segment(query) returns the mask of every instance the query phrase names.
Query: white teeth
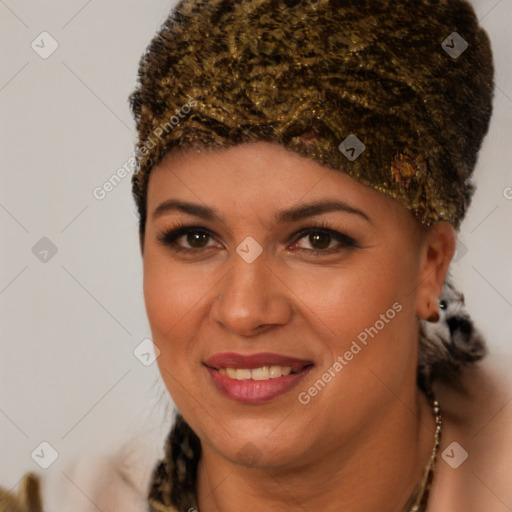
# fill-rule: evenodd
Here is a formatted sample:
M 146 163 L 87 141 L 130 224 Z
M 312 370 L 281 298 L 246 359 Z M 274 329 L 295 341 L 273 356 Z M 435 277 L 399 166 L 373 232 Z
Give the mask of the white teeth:
M 249 369 L 236 369 L 236 379 L 239 380 L 246 380 L 251 378 L 251 370 Z
M 265 380 L 269 379 L 270 374 L 268 366 L 264 366 L 264 367 L 252 369 L 251 374 L 251 376 L 253 380 Z
M 291 367 L 283 367 L 276 365 L 267 366 L 251 369 L 218 368 L 221 374 L 237 380 L 266 380 L 288 375 L 291 373 Z
M 281 376 L 282 375 L 287 375 L 291 372 L 291 368 L 289 367 L 274 366 L 270 366 L 269 370 L 270 378 L 277 378 Z

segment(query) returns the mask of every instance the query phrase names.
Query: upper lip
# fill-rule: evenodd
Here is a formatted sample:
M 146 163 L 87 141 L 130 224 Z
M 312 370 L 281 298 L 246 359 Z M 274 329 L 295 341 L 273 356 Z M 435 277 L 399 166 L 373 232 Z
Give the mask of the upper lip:
M 208 358 L 205 362 L 206 366 L 216 369 L 223 368 L 239 368 L 252 369 L 267 366 L 275 365 L 285 367 L 290 367 L 292 371 L 296 371 L 300 370 L 306 366 L 313 364 L 314 362 L 306 360 L 288 356 L 266 352 L 246 355 L 230 352 L 228 353 L 218 353 Z

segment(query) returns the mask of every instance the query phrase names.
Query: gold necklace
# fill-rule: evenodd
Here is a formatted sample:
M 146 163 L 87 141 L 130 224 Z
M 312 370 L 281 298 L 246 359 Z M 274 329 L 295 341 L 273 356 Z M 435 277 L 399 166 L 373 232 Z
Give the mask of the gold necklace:
M 442 420 L 439 403 L 435 397 L 433 392 L 429 390 L 426 394 L 431 404 L 435 419 L 435 425 L 434 444 L 430 458 L 428 463 L 424 470 L 424 474 L 415 492 L 405 507 L 404 512 L 425 512 L 432 483 L 436 461 L 437 454 L 440 443 Z

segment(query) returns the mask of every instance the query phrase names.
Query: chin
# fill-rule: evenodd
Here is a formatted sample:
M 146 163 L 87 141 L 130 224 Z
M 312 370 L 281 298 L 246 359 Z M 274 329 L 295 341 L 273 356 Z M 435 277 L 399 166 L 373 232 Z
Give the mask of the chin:
M 262 429 L 260 418 L 258 433 L 251 429 L 250 424 L 243 428 L 244 421 L 237 421 L 237 429 L 242 428 L 243 435 L 231 436 L 223 430 L 219 433 L 220 439 L 210 439 L 209 443 L 213 445 L 219 454 L 234 464 L 250 467 L 256 467 L 270 469 L 293 465 L 304 448 L 304 435 L 293 435 L 280 430 L 279 435 L 272 436 L 272 432 L 279 423 L 274 422 L 266 422 L 270 427 Z M 231 426 L 227 426 L 226 431 L 232 432 Z

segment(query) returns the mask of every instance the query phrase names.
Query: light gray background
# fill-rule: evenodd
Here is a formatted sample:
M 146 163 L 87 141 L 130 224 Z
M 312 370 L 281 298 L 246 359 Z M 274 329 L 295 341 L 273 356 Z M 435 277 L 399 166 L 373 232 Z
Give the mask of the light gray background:
M 129 1 L 70 0 L 64 1 L 0 0 L 2 65 L 0 81 L 1 156 L 0 220 L 2 231 L 0 279 L 0 303 L 2 318 L 0 421 L 0 485 L 11 489 L 26 470 L 60 474 L 73 459 L 110 450 L 137 432 L 150 445 L 159 449 L 170 422 L 169 401 L 160 382 L 156 364 L 145 367 L 132 352 L 150 334 L 142 297 L 142 272 L 134 204 L 131 197 L 130 175 L 100 201 L 92 193 L 129 160 L 136 134 L 126 99 L 134 87 L 139 57 L 175 2 L 161 0 Z M 512 155 L 511 148 L 512 106 L 511 36 L 512 0 L 474 0 L 472 5 L 492 40 L 496 69 L 496 89 L 493 118 L 475 172 L 478 190 L 459 236 L 459 260 L 452 266 L 456 282 L 465 294 L 468 310 L 487 337 L 496 366 L 504 370 L 512 361 L 512 271 L 511 267 Z M 43 440 L 50 443 L 60 456 L 48 470 L 42 470 L 30 456 Z M 49 32 L 60 46 L 48 59 L 41 58 L 30 46 L 43 30 Z M 46 262 L 40 261 L 31 250 L 42 237 L 50 238 L 58 252 Z

